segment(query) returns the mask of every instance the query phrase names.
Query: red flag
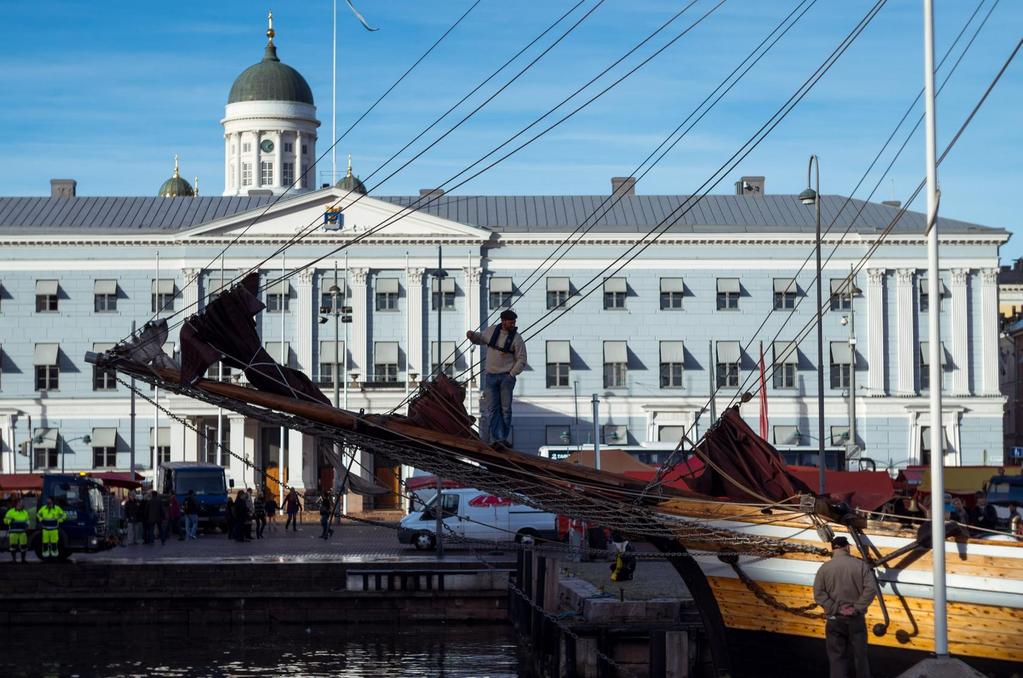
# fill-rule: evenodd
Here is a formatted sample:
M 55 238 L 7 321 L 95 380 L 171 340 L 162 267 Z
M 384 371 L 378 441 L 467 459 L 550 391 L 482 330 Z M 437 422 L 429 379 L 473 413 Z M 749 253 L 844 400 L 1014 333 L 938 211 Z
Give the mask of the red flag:
M 759 429 L 760 437 L 767 441 L 768 433 L 768 407 L 764 356 L 762 342 L 760 346 L 759 370 L 760 404 Z

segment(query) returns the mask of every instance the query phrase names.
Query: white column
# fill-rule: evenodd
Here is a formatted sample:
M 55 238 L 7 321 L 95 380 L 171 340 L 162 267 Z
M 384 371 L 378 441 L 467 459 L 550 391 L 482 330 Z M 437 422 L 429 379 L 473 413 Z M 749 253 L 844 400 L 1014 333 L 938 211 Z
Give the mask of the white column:
M 232 187 L 230 180 L 230 168 L 231 160 L 230 143 L 231 135 L 226 133 L 224 135 L 225 144 L 224 155 L 224 195 L 228 195 Z
M 407 307 L 409 330 L 407 353 L 407 372 L 417 372 L 420 378 L 424 378 L 429 372 L 429 362 L 424 366 L 423 331 L 423 292 L 424 268 L 409 268 L 407 272 Z
M 470 266 L 465 269 L 466 311 L 466 324 L 467 330 L 480 331 L 481 316 L 482 280 L 482 267 Z M 479 417 L 479 401 L 474 396 L 471 386 L 473 379 L 482 388 L 481 370 L 477 369 L 477 365 L 480 359 L 481 352 L 479 347 L 470 344 L 465 357 L 466 366 L 470 371 L 470 386 L 467 393 L 466 406 L 470 414 Z
M 276 130 L 275 157 L 275 165 L 273 181 L 274 188 L 280 188 L 284 187 L 283 182 L 283 130 Z
M 229 456 L 228 469 L 229 476 L 235 481 L 236 487 L 245 487 L 246 467 L 242 459 L 246 458 L 245 431 L 246 420 L 244 416 L 231 414 L 226 416 L 229 422 L 229 435 L 228 448 L 233 453 Z
M 999 364 L 998 337 L 999 333 L 998 310 L 998 294 L 997 279 L 999 270 L 996 268 L 980 269 L 981 287 L 980 315 L 982 358 L 981 374 L 982 378 L 982 395 L 999 395 Z
M 954 367 L 952 378 L 951 396 L 962 396 L 969 395 L 969 373 L 970 365 L 968 345 L 968 333 L 969 321 L 967 299 L 967 282 L 969 275 L 969 269 L 952 269 L 950 273 L 951 293 L 951 310 L 950 317 L 952 362 Z
M 253 148 L 253 185 L 257 188 L 262 188 L 262 183 L 261 169 L 260 165 L 261 153 L 260 145 L 262 138 L 262 130 L 258 130 L 254 132 L 255 138 Z
M 316 323 L 315 301 L 313 283 L 314 273 L 312 269 L 306 268 L 293 277 L 296 283 L 297 301 L 297 311 L 295 328 L 294 345 L 298 362 L 298 368 L 304 371 L 309 375 L 313 375 L 313 328 Z
M 232 189 L 232 195 L 243 195 L 242 176 L 242 133 L 239 132 L 234 134 L 235 146 L 234 160 L 235 168 L 235 180 Z
M 295 163 L 295 179 L 298 183 L 298 189 L 301 190 L 305 184 L 303 177 L 302 152 L 302 134 L 301 130 L 296 130 L 296 139 L 294 147 Z
M 884 287 L 885 269 L 877 268 L 867 269 L 867 317 L 868 373 L 868 389 L 871 396 L 885 396 L 886 354 L 887 339 L 884 332 Z
M 200 292 L 198 279 L 202 269 L 189 267 L 182 270 L 184 281 L 184 285 L 182 289 L 182 301 L 183 305 L 182 312 L 185 318 L 199 311 L 198 301 Z
M 914 372 L 917 361 L 917 344 L 914 333 L 914 269 L 897 269 L 896 274 L 897 292 L 896 290 L 898 327 L 897 335 L 898 345 L 898 357 L 897 364 L 898 374 L 896 395 L 903 396 L 911 396 L 916 394 Z
M 187 435 L 185 425 L 173 419 L 168 422 L 164 422 L 170 427 L 170 461 L 187 461 L 185 454 L 186 442 Z
M 302 496 L 305 486 L 303 457 L 308 451 L 305 444 L 306 440 L 311 438 L 298 431 L 287 429 L 288 439 L 288 446 L 286 458 L 288 485 L 297 489 Z
M 199 461 L 199 435 L 193 428 L 182 426 L 184 430 L 184 443 L 183 460 L 188 462 Z M 198 427 L 198 419 L 190 417 L 186 419 L 192 427 Z
M 368 363 L 367 347 L 368 341 L 368 294 L 367 285 L 369 269 L 363 268 L 352 268 L 351 273 L 352 295 L 351 302 L 353 319 L 351 331 L 352 346 L 351 351 L 351 360 L 355 370 L 360 372 L 360 381 L 366 381 L 373 367 Z

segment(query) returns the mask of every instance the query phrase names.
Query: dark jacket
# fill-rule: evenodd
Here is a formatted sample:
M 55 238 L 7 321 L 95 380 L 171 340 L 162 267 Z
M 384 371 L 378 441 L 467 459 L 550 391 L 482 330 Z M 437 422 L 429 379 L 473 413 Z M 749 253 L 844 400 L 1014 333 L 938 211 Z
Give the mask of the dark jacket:
M 877 594 L 877 589 L 869 567 L 861 560 L 851 555 L 844 549 L 836 549 L 831 560 L 821 565 L 816 575 L 813 588 L 815 601 L 822 607 L 828 616 L 836 616 L 843 605 L 852 605 L 858 614 L 864 614 Z
M 183 503 L 183 512 L 187 515 L 197 515 L 199 512 L 199 505 L 194 496 L 186 496 Z
M 251 518 L 245 501 L 235 500 L 233 505 L 234 517 L 236 523 L 243 523 L 249 521 Z
M 982 508 L 976 505 L 969 509 L 969 523 L 974 526 L 992 530 L 996 529 L 998 524 L 998 518 L 996 508 L 991 504 L 987 504 Z
M 148 500 L 145 510 L 145 522 L 154 523 L 159 523 L 163 521 L 167 514 L 161 497 L 157 495 Z

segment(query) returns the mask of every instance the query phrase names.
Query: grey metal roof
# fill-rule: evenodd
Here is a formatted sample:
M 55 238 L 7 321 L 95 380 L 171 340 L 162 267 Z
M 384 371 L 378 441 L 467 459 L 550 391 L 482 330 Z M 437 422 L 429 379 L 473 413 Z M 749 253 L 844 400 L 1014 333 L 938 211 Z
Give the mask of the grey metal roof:
M 815 229 L 814 208 L 802 205 L 794 195 L 740 196 L 711 194 L 685 213 L 677 209 L 686 202 L 686 196 L 627 196 L 607 210 L 607 196 L 474 196 L 442 195 L 420 209 L 425 213 L 467 225 L 509 233 L 569 232 L 582 224 L 596 224 L 593 233 L 644 233 L 666 220 L 678 220 L 669 233 L 812 233 Z M 0 232 L 8 234 L 64 234 L 85 230 L 95 234 L 177 232 L 267 205 L 273 197 L 208 197 L 192 198 L 126 197 L 78 197 L 74 198 L 22 197 L 0 198 Z M 862 206 L 863 210 L 852 231 L 872 235 L 887 226 L 898 210 L 888 205 L 851 200 L 841 213 L 834 229 L 844 230 Z M 1008 231 L 952 219 L 940 219 L 940 226 L 944 234 L 1008 235 Z M 918 212 L 907 212 L 893 231 L 897 234 L 922 234 L 925 216 Z M 846 200 L 843 196 L 828 195 L 822 197 L 822 222 L 829 225 Z M 407 207 L 420 199 L 414 196 L 371 197 Z
M 9 234 L 70 233 L 86 230 L 92 234 L 109 233 L 125 234 L 181 231 L 268 204 L 273 198 L 268 196 L 250 197 L 226 197 L 210 196 L 197 198 L 127 197 L 77 197 L 73 198 L 23 197 L 0 198 L 0 231 Z
M 510 233 L 533 233 L 571 231 L 580 224 L 594 225 L 593 233 L 646 232 L 659 224 L 677 222 L 668 231 L 672 233 L 773 233 L 814 232 L 816 227 L 814 207 L 802 205 L 796 195 L 778 195 L 754 196 L 708 195 L 687 210 L 687 196 L 636 195 L 624 197 L 608 209 L 613 201 L 607 196 L 592 195 L 566 196 L 474 196 L 442 195 L 419 209 L 428 214 L 465 224 Z M 867 234 L 874 233 L 886 227 L 898 212 L 896 207 L 854 199 L 843 207 L 847 200 L 845 196 L 825 195 L 821 198 L 822 222 L 826 227 L 838 215 L 834 228 L 844 230 L 863 207 L 852 231 Z M 945 234 L 996 234 L 1008 231 L 957 220 L 940 218 L 939 226 Z M 898 234 L 922 233 L 926 219 L 924 213 L 907 212 L 892 231 Z M 407 208 L 420 198 L 411 196 L 375 197 Z

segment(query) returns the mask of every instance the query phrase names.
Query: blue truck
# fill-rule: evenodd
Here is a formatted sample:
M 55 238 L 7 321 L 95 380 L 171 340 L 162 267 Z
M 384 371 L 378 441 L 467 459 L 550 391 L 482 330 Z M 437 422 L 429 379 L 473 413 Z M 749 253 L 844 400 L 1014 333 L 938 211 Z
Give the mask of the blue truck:
M 211 532 L 215 527 L 226 531 L 227 519 L 227 505 L 229 485 L 224 468 L 218 465 L 198 462 L 167 462 L 160 465 L 156 488 L 166 496 L 174 494 L 182 506 L 190 490 L 194 491 L 194 495 L 199 507 L 199 526 Z

